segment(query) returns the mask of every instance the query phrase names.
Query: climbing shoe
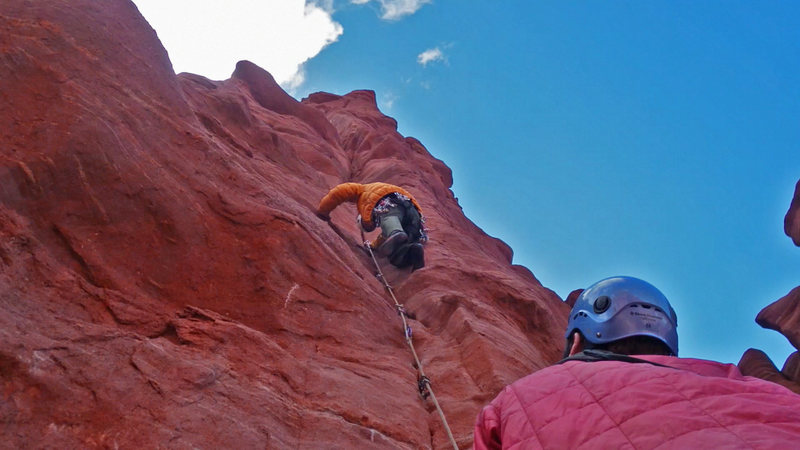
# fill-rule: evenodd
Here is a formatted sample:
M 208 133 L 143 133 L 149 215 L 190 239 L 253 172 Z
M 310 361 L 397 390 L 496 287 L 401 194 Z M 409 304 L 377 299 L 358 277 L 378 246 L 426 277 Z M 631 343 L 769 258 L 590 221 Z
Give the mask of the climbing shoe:
M 412 267 L 412 272 L 421 268 L 424 267 L 424 252 L 423 245 L 419 243 L 415 243 L 410 246 L 405 259 L 405 262 Z
M 409 243 L 407 242 L 398 246 L 388 259 L 394 266 L 399 268 L 412 267 L 412 272 L 423 267 L 424 267 L 424 252 L 422 244 L 418 243 Z
M 393 233 L 384 240 L 378 248 L 378 252 L 383 256 L 387 256 L 391 255 L 398 246 L 406 242 L 408 238 L 406 233 L 398 230 Z

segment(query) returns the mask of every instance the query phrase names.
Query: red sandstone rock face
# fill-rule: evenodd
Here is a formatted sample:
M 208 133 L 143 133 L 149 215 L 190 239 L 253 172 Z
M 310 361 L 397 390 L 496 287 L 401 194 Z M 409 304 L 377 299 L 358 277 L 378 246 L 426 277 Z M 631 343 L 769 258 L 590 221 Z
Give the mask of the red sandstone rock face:
M 800 348 L 800 287 L 797 287 L 788 294 L 765 308 L 757 315 L 756 322 L 763 327 L 776 330 L 783 334 L 795 348 Z
M 791 237 L 795 245 L 800 246 L 800 181 L 797 182 L 795 190 L 794 196 L 789 209 L 784 219 L 784 229 L 787 236 Z
M 775 330 L 783 334 L 796 349 L 800 349 L 800 287 L 797 287 L 780 299 L 765 308 L 757 315 L 756 322 L 763 327 Z M 796 352 L 791 355 L 784 364 L 783 369 L 779 371 L 772 361 L 762 352 L 751 349 L 743 355 L 742 359 L 739 363 L 739 367 L 744 374 L 760 377 L 786 386 L 796 392 L 800 393 L 800 353 Z M 795 194 L 784 222 L 786 234 L 791 237 L 796 245 L 800 245 L 800 181 L 796 185 Z
M 800 287 L 796 287 L 788 294 L 765 308 L 757 315 L 756 322 L 763 327 L 778 331 L 786 337 L 795 348 L 800 349 Z M 796 352 L 791 355 L 783 365 L 783 369 L 779 371 L 773 362 L 763 352 L 751 349 L 746 352 L 738 364 L 743 374 L 754 376 L 778 383 L 800 393 L 800 353 Z
M 741 372 L 746 375 L 761 378 L 782 385 L 795 392 L 800 394 L 800 377 L 798 377 L 797 368 L 798 352 L 793 353 L 786 363 L 783 370 L 779 370 L 765 353 L 759 350 L 753 349 L 749 349 L 743 355 L 738 365 Z
M 566 300 L 565 301 L 566 303 L 570 308 L 574 307 L 575 303 L 584 290 L 585 289 L 575 289 L 569 293 Z
M 188 74 L 176 76 L 155 34 L 128 0 L 34 2 L 7 0 L 0 4 L 0 120 L 6 125 L 0 133 L 0 403 L 4 446 L 32 448 L 155 447 L 380 448 L 448 448 L 448 442 L 433 406 L 417 394 L 415 370 L 397 316 L 360 244 L 353 206 L 344 205 L 333 212 L 330 225 L 314 216 L 315 205 L 331 186 L 344 181 L 383 181 L 403 185 L 421 201 L 432 232 L 424 269 L 412 273 L 383 267 L 401 302 L 413 313 L 414 342 L 460 447 L 469 448 L 474 416 L 505 384 L 558 359 L 568 307 L 526 269 L 511 264 L 511 248 L 484 233 L 463 215 L 451 191 L 451 172 L 416 140 L 398 135 L 395 121 L 377 111 L 373 92 L 359 91 L 343 96 L 316 94 L 300 103 L 285 94 L 265 71 L 247 62 L 238 64 L 231 79 L 219 82 Z

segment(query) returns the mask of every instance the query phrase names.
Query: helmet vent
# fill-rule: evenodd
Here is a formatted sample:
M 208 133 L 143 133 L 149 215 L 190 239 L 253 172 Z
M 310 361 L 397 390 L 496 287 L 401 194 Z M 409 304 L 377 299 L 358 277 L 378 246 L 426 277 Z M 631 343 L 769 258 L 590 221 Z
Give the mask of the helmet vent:
M 653 309 L 658 312 L 666 315 L 663 310 L 659 307 L 654 305 L 639 303 L 638 304 L 634 303 L 627 306 L 630 308 L 639 308 L 639 307 L 647 309 Z
M 611 298 L 605 295 L 597 298 L 594 302 L 593 308 L 595 313 L 599 314 L 603 313 L 609 309 L 611 304 Z

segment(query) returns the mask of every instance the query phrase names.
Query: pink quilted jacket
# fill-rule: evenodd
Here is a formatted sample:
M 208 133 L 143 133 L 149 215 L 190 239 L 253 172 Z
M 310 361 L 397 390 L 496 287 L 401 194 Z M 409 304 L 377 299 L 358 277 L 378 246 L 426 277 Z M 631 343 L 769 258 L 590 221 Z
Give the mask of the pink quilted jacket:
M 474 434 L 474 449 L 572 449 L 680 449 L 703 448 L 723 449 L 738 448 L 777 449 L 800 448 L 800 396 L 777 384 L 742 375 L 734 365 L 702 360 L 649 355 L 640 357 L 669 367 L 613 361 L 591 362 L 573 361 L 543 369 L 525 377 L 506 387 L 478 416 Z

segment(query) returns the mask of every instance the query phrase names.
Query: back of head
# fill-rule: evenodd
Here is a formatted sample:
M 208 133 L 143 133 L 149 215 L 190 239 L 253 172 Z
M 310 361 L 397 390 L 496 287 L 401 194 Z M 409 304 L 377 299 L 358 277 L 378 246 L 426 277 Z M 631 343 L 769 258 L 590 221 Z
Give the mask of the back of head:
M 570 315 L 565 337 L 569 340 L 576 331 L 580 332 L 586 341 L 594 347 L 605 348 L 622 353 L 631 354 L 637 353 L 635 347 L 639 345 L 645 348 L 652 348 L 654 343 L 658 344 L 662 343 L 671 354 L 678 356 L 677 317 L 667 299 L 657 288 L 642 280 L 631 277 L 619 276 L 601 280 L 583 291 L 577 299 Z

